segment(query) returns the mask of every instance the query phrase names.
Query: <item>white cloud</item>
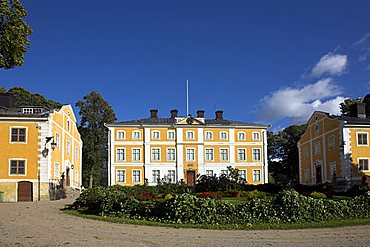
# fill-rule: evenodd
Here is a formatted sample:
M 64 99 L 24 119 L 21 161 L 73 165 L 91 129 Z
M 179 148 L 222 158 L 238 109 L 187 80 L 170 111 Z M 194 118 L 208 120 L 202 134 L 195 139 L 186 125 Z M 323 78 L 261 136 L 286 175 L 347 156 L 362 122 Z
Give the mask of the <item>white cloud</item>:
M 312 70 L 312 75 L 315 76 L 320 76 L 324 74 L 336 75 L 340 74 L 345 70 L 347 63 L 347 56 L 338 54 L 328 53 L 320 58 L 320 61 L 316 64 Z
M 306 85 L 302 88 L 296 88 L 288 87 L 282 88 L 274 92 L 260 100 L 260 106 L 257 115 L 258 119 L 269 123 L 288 118 L 292 119 L 293 123 L 298 124 L 305 123 L 311 115 L 313 111 L 324 111 L 333 114 L 339 114 L 340 110 L 339 105 L 345 98 L 338 96 L 342 91 L 340 87 L 333 82 L 331 78 L 327 78 L 318 81 L 315 83 Z
M 366 61 L 370 56 L 370 33 L 366 33 L 361 39 L 354 43 L 354 46 L 360 53 L 358 60 L 360 62 Z

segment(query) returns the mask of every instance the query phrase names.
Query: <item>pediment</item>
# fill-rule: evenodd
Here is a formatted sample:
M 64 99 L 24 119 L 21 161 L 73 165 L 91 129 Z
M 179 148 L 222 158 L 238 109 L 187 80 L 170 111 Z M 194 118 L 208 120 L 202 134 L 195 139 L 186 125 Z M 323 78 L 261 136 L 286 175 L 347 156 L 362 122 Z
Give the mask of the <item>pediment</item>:
M 178 118 L 176 124 L 181 125 L 203 125 L 204 123 L 204 118 L 202 122 L 202 119 L 195 118 L 190 115 L 184 118 Z

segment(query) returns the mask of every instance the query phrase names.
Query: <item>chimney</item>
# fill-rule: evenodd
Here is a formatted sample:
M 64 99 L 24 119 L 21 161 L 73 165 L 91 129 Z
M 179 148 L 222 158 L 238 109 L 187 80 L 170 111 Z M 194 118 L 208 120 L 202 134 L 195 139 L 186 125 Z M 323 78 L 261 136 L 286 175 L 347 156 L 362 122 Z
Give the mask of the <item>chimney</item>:
M 356 117 L 361 118 L 366 118 L 366 114 L 365 105 L 366 107 L 365 103 L 357 103 L 356 106 Z
M 169 112 L 171 113 L 171 118 L 176 118 L 178 115 L 178 110 L 177 109 L 173 109 Z
M 157 114 L 158 112 L 158 110 L 156 109 L 151 109 L 150 112 L 151 116 L 150 114 L 150 118 L 158 118 Z
M 205 111 L 203 110 L 197 110 L 197 117 L 200 118 L 204 118 L 205 116 Z
M 221 110 L 219 110 L 215 112 L 216 116 L 216 120 L 223 120 L 223 111 Z
M 15 108 L 15 98 L 12 94 L 8 93 L 0 93 L 0 106 L 7 108 Z

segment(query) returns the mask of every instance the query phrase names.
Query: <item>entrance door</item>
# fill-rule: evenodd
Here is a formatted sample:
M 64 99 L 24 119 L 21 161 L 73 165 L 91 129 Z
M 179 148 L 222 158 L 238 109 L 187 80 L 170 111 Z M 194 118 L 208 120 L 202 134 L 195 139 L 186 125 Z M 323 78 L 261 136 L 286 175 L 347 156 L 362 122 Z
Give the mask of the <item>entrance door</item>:
M 33 201 L 33 186 L 32 182 L 24 181 L 20 181 L 22 182 L 18 182 L 18 197 L 17 201 L 20 202 L 29 201 Z
M 67 166 L 66 171 L 66 185 L 69 186 L 70 186 L 70 170 Z
M 321 169 L 321 165 L 316 165 L 316 182 L 317 184 L 321 184 L 322 182 L 322 176 Z
M 189 186 L 195 186 L 195 171 L 187 171 L 186 176 L 187 174 L 186 178 L 187 184 Z

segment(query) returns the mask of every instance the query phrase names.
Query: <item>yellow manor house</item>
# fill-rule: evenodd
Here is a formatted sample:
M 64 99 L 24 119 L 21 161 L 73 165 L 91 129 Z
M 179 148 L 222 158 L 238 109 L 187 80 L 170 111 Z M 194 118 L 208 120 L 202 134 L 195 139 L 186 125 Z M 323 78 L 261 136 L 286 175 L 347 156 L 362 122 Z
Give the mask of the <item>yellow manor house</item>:
M 150 110 L 150 118 L 106 124 L 109 131 L 108 154 L 108 185 L 131 185 L 147 183 L 153 185 L 157 184 L 158 179 L 165 179 L 172 182 L 182 181 L 191 186 L 195 184 L 197 174 L 206 175 L 219 175 L 228 173 L 227 166 L 239 169 L 239 174 L 251 184 L 268 183 L 267 140 L 267 126 L 223 119 L 223 111 L 216 111 L 215 119 L 206 119 L 204 110 L 197 110 L 197 117 L 189 116 L 179 118 L 177 110 L 171 110 L 169 118 L 158 118 L 158 110 Z
M 74 188 L 79 188 L 81 184 L 81 171 L 82 167 L 81 162 L 82 142 L 76 126 L 76 120 L 71 105 L 65 105 L 55 109 L 50 109 L 38 106 L 32 107 L 15 107 L 15 100 L 11 94 L 1 92 L 0 97 L 0 192 L 2 192 L 4 201 L 10 202 L 23 201 L 34 201 L 38 200 L 49 199 L 52 191 L 63 176 L 65 185 Z
M 299 152 L 299 165 L 300 183 L 310 185 L 328 182 L 336 181 L 348 188 L 353 184 L 360 183 L 363 175 L 370 175 L 369 163 L 370 161 L 370 148 L 369 144 L 370 126 L 370 116 L 366 116 L 365 103 L 358 103 L 352 116 L 334 116 L 324 112 L 314 112 L 307 124 L 307 130 L 302 136 L 298 144 Z

